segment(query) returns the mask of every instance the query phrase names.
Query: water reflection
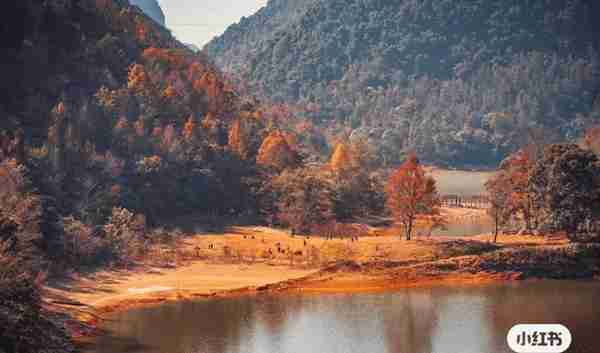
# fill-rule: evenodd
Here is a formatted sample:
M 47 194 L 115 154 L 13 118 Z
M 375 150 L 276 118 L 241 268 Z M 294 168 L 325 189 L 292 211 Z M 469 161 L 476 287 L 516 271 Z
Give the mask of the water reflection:
M 497 287 L 496 291 L 498 295 L 490 296 L 492 310 L 487 310 L 487 319 L 495 332 L 506 332 L 514 325 L 518 323 L 559 323 L 568 327 L 573 335 L 573 343 L 568 353 L 587 353 L 600 352 L 600 343 L 598 343 L 598 334 L 600 330 L 600 310 L 596 302 L 600 295 L 600 284 L 592 282 L 568 282 L 543 281 L 530 286 L 506 285 Z M 504 343 L 497 340 L 494 344 L 497 346 Z M 511 352 L 507 348 L 505 352 Z
M 438 321 L 438 314 L 436 308 L 435 297 L 429 293 L 421 291 L 410 291 L 396 296 L 384 296 L 383 307 L 388 309 L 381 311 L 382 320 L 385 343 L 387 349 L 381 352 L 432 352 L 432 333 Z
M 484 287 L 411 289 L 395 293 L 351 295 L 307 295 L 265 296 L 230 299 L 209 300 L 165 305 L 159 308 L 135 310 L 115 315 L 106 327 L 112 335 L 98 339 L 94 352 L 99 353 L 141 352 L 148 353 L 303 353 L 312 352 L 335 353 L 467 353 L 510 352 L 505 342 L 505 335 L 514 323 L 563 323 L 571 329 L 574 337 L 573 353 L 595 352 L 594 335 L 600 327 L 600 309 L 592 303 L 600 294 L 600 283 L 545 282 L 498 285 Z
M 463 217 L 458 219 L 450 218 L 446 229 L 440 230 L 434 230 L 432 234 L 439 236 L 471 236 L 484 234 L 493 232 L 494 226 L 492 219 L 486 215 L 481 216 L 468 217 Z

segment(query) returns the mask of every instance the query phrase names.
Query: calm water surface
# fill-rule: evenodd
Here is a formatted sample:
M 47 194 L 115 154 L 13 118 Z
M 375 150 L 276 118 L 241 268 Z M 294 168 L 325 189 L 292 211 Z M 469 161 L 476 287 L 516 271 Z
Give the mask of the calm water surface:
M 459 220 L 451 220 L 445 230 L 434 230 L 432 233 L 433 236 L 472 236 L 484 234 L 491 234 L 494 229 L 494 225 L 490 217 L 485 216 L 477 218 L 473 217 Z
M 384 294 L 263 296 L 175 303 L 154 308 L 138 309 L 114 315 L 105 327 L 111 334 L 101 338 L 90 352 L 103 353 L 368 353 L 482 353 L 510 352 L 505 342 L 506 333 L 515 323 L 561 323 L 570 328 L 575 342 L 569 352 L 584 353 L 600 353 L 600 282 L 542 281 L 538 282 L 455 288 L 442 287 L 412 289 Z

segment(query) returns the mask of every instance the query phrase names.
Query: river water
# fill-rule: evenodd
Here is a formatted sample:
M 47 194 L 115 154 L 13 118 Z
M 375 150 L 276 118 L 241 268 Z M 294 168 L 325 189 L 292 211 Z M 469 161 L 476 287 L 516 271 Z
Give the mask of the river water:
M 538 281 L 480 286 L 415 288 L 395 292 L 372 294 L 289 294 L 273 296 L 254 296 L 173 303 L 151 308 L 136 309 L 112 315 L 103 327 L 110 333 L 98 339 L 89 352 L 100 353 L 395 353 L 485 353 L 510 352 L 505 338 L 508 331 L 515 323 L 560 323 L 572 330 L 573 344 L 569 352 L 580 353 L 600 353 L 600 282 L 550 281 Z

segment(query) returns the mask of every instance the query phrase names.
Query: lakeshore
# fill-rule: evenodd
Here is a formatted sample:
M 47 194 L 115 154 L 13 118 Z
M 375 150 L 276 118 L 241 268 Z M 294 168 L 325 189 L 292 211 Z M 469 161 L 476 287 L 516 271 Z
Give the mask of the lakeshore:
M 46 290 L 46 302 L 62 307 L 75 320 L 69 324 L 74 337 L 83 340 L 98 333 L 94 329 L 107 314 L 142 306 L 159 305 L 166 302 L 270 293 L 348 293 L 393 291 L 401 288 L 440 285 L 457 286 L 478 285 L 496 282 L 547 278 L 560 279 L 596 278 L 600 272 L 600 249 L 596 246 L 576 246 L 563 239 L 549 240 L 541 237 L 501 235 L 497 244 L 490 243 L 490 235 L 466 237 L 432 237 L 406 241 L 375 229 L 375 235 L 363 237 L 357 241 L 291 236 L 286 232 L 263 227 L 235 227 L 223 233 L 198 234 L 187 238 L 179 245 L 179 262 L 161 266 L 141 263 L 128 269 L 106 270 L 87 275 L 72 276 L 69 280 L 51 284 Z M 320 249 L 320 263 L 311 263 L 310 259 L 298 254 L 307 248 Z M 265 249 L 284 248 L 286 253 L 268 254 Z M 80 323 L 88 327 L 82 330 Z

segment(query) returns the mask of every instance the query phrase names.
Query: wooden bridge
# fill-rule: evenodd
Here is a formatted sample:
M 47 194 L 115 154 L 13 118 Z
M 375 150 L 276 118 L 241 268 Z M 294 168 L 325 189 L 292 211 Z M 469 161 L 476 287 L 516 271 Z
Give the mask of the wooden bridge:
M 441 198 L 443 207 L 454 208 L 486 209 L 489 208 L 490 204 L 486 196 L 480 195 L 469 196 L 453 195 L 442 195 Z

